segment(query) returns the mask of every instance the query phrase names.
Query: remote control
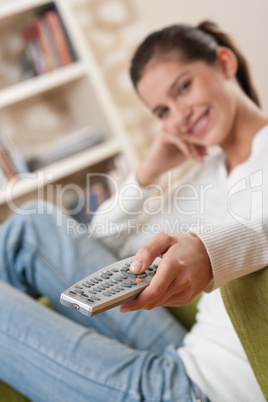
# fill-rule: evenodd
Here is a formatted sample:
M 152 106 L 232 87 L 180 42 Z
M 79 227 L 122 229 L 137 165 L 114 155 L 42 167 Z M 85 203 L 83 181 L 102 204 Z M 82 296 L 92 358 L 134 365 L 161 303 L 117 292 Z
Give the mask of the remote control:
M 148 286 L 157 270 L 160 258 L 156 258 L 151 266 L 143 273 L 136 275 L 129 270 L 133 257 L 130 257 L 105 267 L 86 277 L 69 288 L 62 293 L 60 299 L 60 303 L 70 308 L 74 308 L 83 314 L 90 317 L 134 299 L 144 288 Z

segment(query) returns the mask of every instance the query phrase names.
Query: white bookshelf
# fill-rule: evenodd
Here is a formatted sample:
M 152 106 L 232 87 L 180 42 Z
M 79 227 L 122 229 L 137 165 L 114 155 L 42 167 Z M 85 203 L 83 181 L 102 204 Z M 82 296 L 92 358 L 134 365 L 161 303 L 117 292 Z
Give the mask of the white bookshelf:
M 74 81 L 75 80 L 84 77 L 86 74 L 86 67 L 84 63 L 79 62 L 75 62 L 75 63 L 42 75 L 34 77 L 5 89 L 2 89 L 0 95 L 0 107 L 1 109 L 13 104 L 43 93 L 50 90 Z
M 122 152 L 121 148 L 115 140 L 105 141 L 104 145 L 97 145 L 93 148 L 87 151 L 80 152 L 67 158 L 63 161 L 59 161 L 43 168 L 44 169 L 31 173 L 27 173 L 11 180 L 6 187 L 5 192 L 0 194 L 0 206 L 14 199 L 27 196 L 27 195 L 37 191 L 37 190 L 46 185 L 58 182 L 62 179 L 84 170 L 96 164 L 112 158 Z
M 0 192 L 0 220 L 5 219 L 10 212 L 10 204 L 14 203 L 18 205 L 39 195 L 41 189 L 49 184 L 65 182 L 76 180 L 80 173 L 86 175 L 87 169 L 94 172 L 94 166 L 98 166 L 119 155 L 123 155 L 131 169 L 135 163 L 135 155 L 127 140 L 116 111 L 88 45 L 85 41 L 73 14 L 66 0 L 47 1 L 41 0 L 12 0 L 0 6 L 0 33 L 14 35 L 23 29 L 23 21 L 29 21 L 43 6 L 54 3 L 57 8 L 77 58 L 72 64 L 44 74 L 18 82 L 0 89 L 0 136 L 8 132 L 19 145 L 26 154 L 34 151 L 37 143 L 40 147 L 47 142 L 46 134 L 42 133 L 42 113 L 39 117 L 41 130 L 36 130 L 35 142 L 32 147 L 27 142 L 28 130 L 21 122 L 25 116 L 39 104 L 46 105 L 56 104 L 58 108 L 65 108 L 67 118 L 62 117 L 62 127 L 54 134 L 58 137 L 88 126 L 93 127 L 104 135 L 103 142 L 70 156 L 43 167 L 40 171 L 34 171 L 13 179 Z M 44 125 L 46 117 L 44 114 Z M 60 115 L 56 117 L 60 120 Z

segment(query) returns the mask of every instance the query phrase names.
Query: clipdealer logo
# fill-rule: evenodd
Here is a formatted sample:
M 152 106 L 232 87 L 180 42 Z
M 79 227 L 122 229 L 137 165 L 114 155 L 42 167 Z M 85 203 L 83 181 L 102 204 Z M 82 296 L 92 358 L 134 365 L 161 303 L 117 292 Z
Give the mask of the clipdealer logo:
M 251 227 L 251 222 L 253 218 L 258 217 L 261 223 L 263 216 L 263 170 L 258 171 L 253 173 L 249 176 L 240 180 L 232 186 L 228 193 L 227 198 L 227 205 L 228 211 L 231 217 L 236 221 L 244 226 Z M 240 205 L 237 206 L 236 197 L 239 197 Z M 244 201 L 241 205 L 241 198 Z M 253 230 L 258 231 L 256 228 Z

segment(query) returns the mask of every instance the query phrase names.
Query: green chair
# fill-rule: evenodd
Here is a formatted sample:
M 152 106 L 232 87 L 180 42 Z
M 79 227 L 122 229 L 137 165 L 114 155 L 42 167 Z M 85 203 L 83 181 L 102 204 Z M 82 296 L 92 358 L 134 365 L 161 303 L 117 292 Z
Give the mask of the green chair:
M 260 387 L 266 400 L 268 400 L 268 378 L 267 374 L 268 360 L 268 268 L 268 267 L 261 270 L 230 282 L 221 288 L 221 292 L 226 309 L 230 317 L 237 334 L 239 337 Z

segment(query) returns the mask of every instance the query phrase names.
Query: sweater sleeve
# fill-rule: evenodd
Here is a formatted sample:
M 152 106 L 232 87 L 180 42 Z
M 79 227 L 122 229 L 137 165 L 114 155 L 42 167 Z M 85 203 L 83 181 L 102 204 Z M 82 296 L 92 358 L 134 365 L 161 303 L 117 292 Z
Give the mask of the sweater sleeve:
M 136 228 L 142 220 L 147 218 L 143 216 L 143 208 L 144 204 L 155 191 L 153 188 L 145 188 L 140 186 L 136 179 L 135 173 L 132 173 L 111 198 L 102 203 L 92 219 L 90 227 L 91 234 L 116 254 L 121 257 L 125 256 L 125 253 L 129 253 L 128 248 L 126 251 L 126 243 L 135 237 Z
M 232 280 L 256 271 L 268 265 L 268 221 L 256 218 L 244 224 L 233 222 L 218 224 L 214 226 L 213 234 L 202 233 L 202 230 L 197 228 L 194 232 L 203 242 L 210 258 L 213 274 L 213 278 L 206 288 L 204 292 L 210 292 L 219 287 Z

